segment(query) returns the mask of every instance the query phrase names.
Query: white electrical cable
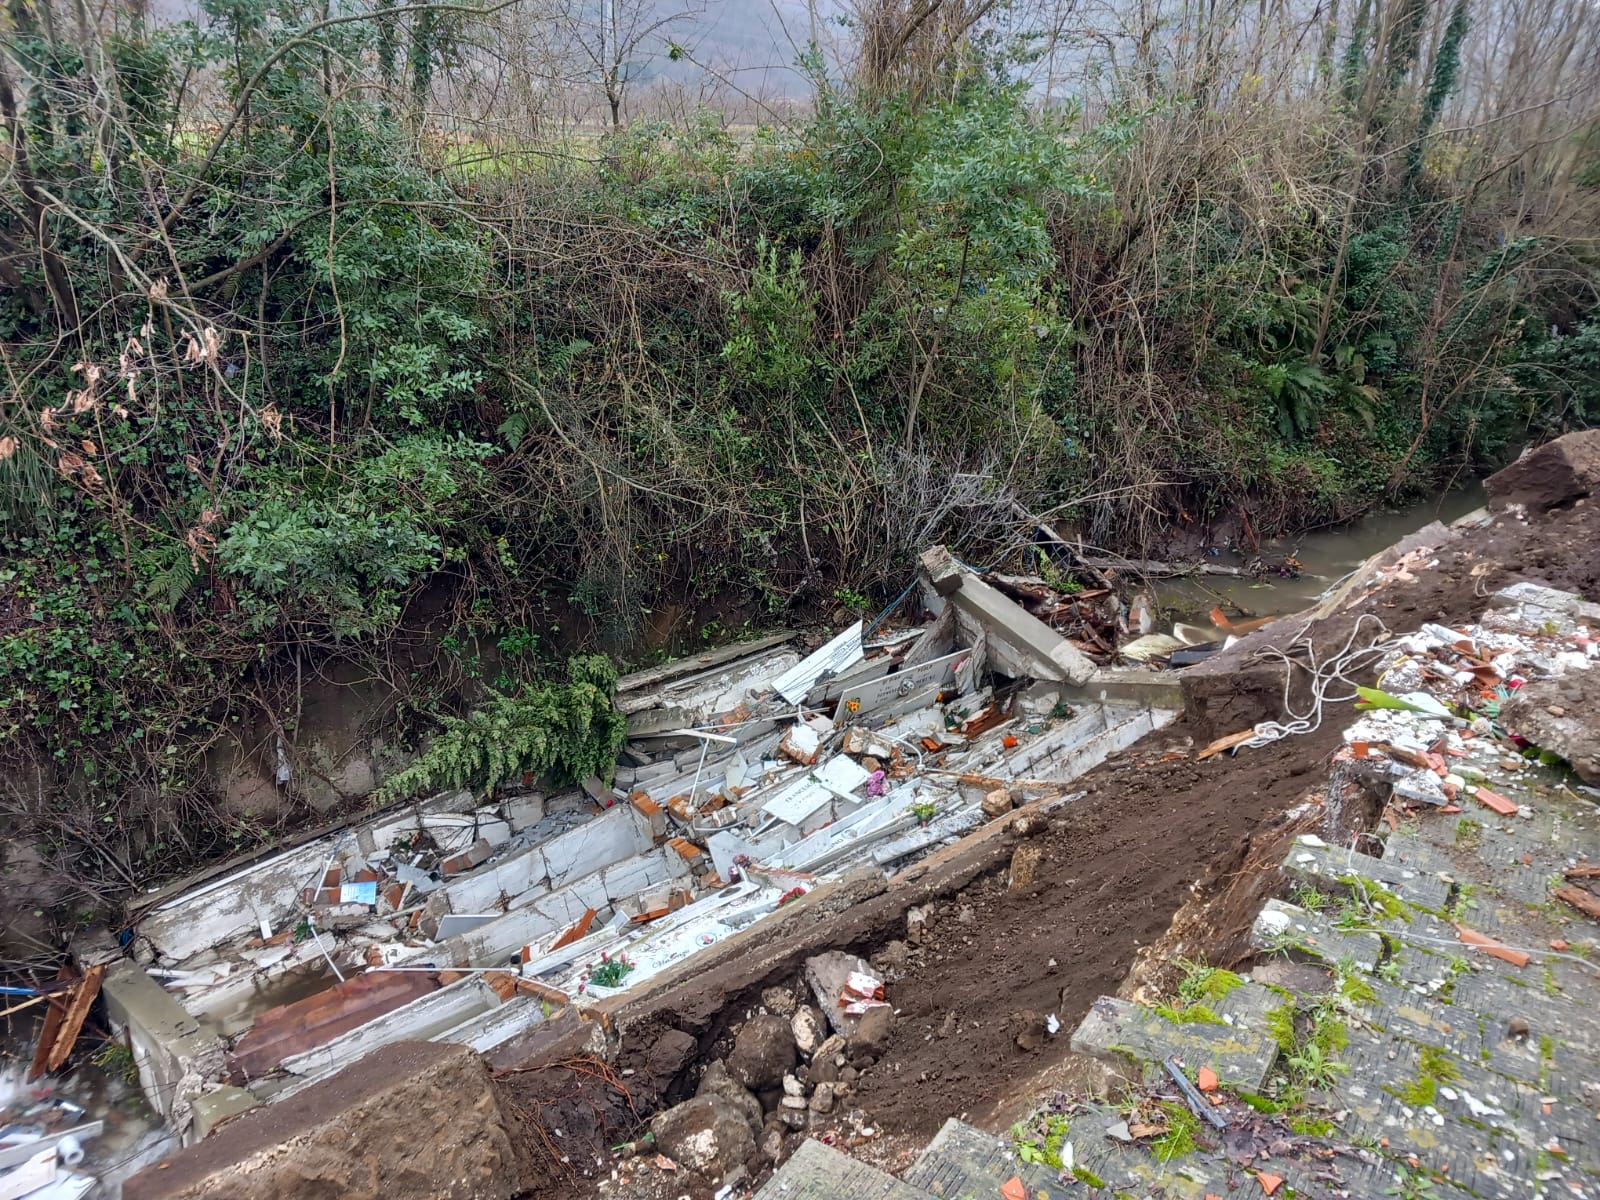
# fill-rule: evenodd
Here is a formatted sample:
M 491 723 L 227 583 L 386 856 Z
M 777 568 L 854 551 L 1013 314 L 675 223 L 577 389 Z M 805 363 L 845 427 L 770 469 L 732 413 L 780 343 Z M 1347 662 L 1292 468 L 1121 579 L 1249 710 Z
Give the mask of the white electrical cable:
M 1347 673 L 1369 664 L 1371 660 L 1395 649 L 1399 644 L 1382 621 L 1372 614 L 1360 614 L 1342 648 L 1327 662 L 1318 664 L 1314 640 L 1303 637 L 1290 644 L 1286 651 L 1273 647 L 1257 652 L 1257 659 L 1280 660 L 1286 664 L 1283 710 L 1290 719 L 1286 722 L 1268 721 L 1254 725 L 1255 736 L 1241 744 L 1246 747 L 1261 747 L 1288 736 L 1309 733 L 1320 727 L 1325 703 L 1345 703 L 1359 696 Z M 1296 666 L 1310 672 L 1312 700 L 1310 708 L 1303 714 L 1297 713 L 1291 703 Z M 1365 646 L 1354 648 L 1365 623 L 1370 621 L 1381 632 Z M 1348 695 L 1331 695 L 1330 691 L 1336 683 L 1344 683 L 1350 690 Z M 1305 662 L 1293 656 L 1295 651 L 1304 651 Z

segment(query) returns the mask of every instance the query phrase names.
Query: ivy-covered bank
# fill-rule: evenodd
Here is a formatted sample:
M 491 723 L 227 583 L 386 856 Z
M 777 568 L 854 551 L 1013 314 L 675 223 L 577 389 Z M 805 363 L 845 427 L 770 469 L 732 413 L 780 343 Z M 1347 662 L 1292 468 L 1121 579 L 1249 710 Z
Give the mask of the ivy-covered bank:
M 1220 26 L 1040 90 L 1041 37 L 985 5 L 944 4 L 935 23 L 885 1 L 834 47 L 802 54 L 810 100 L 735 126 L 713 109 L 550 134 L 480 88 L 503 7 L 314 8 L 262 0 L 204 0 L 200 20 L 157 28 L 122 12 L 93 27 L 39 0 L 14 0 L 0 51 L 0 112 L 8 173 L 0 201 L 0 537 L 0 818 L 9 836 L 71 865 L 85 904 L 205 858 L 273 839 L 301 816 L 221 803 L 218 776 L 230 762 L 295 778 L 308 688 L 360 686 L 379 694 L 368 733 L 456 749 L 389 786 L 595 769 L 610 738 L 607 673 L 581 658 L 565 683 L 558 664 L 575 648 L 627 652 L 823 607 L 869 608 L 900 589 L 917 548 L 936 538 L 990 556 L 1015 544 L 1020 513 L 1061 521 L 1096 545 L 1140 550 L 1221 519 L 1256 534 L 1340 520 L 1588 420 L 1600 395 L 1594 230 L 1600 155 L 1584 87 L 1531 127 L 1522 100 L 1495 109 L 1497 78 L 1461 79 L 1477 17 L 1469 0 L 1372 0 L 1310 38 L 1266 43 Z M 1571 57 L 1519 70 L 1517 97 L 1584 75 L 1589 33 Z M 1272 57 L 1300 43 L 1323 46 L 1314 62 Z

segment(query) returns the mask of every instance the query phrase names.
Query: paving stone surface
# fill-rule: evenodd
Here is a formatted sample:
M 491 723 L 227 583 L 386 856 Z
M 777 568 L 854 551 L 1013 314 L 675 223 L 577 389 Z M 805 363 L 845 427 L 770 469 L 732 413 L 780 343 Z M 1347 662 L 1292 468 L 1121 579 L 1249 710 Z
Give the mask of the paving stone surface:
M 1061 1200 L 1071 1194 L 1059 1179 L 1060 1172 L 1042 1165 L 1020 1163 L 1014 1150 L 1004 1141 L 955 1119 L 949 1119 L 903 1177 L 905 1182 L 929 1194 L 949 1200 L 971 1197 L 999 1195 L 1001 1186 L 1012 1177 L 1019 1179 L 1033 1200 Z
M 1348 961 L 1368 971 L 1372 970 L 1383 957 L 1384 943 L 1378 934 L 1369 930 L 1343 930 L 1321 915 L 1274 898 L 1267 902 L 1252 929 L 1251 942 L 1257 949 L 1268 950 L 1288 946 L 1333 965 L 1341 961 Z
M 1375 1148 L 1383 1160 L 1343 1171 L 1338 1184 L 1279 1171 L 1298 1195 L 1373 1196 L 1600 1198 L 1600 925 L 1551 897 L 1567 871 L 1600 861 L 1600 808 L 1559 769 L 1529 765 L 1465 740 L 1451 763 L 1518 806 L 1515 816 L 1500 816 L 1463 790 L 1458 814 L 1423 808 L 1385 835 L 1381 857 L 1305 838 L 1290 848 L 1282 867 L 1295 901 L 1269 900 L 1251 935 L 1258 950 L 1337 967 L 1346 1037 L 1323 1098 L 1338 1124 L 1332 1140 Z M 1190 1060 L 1203 1046 L 1192 1025 L 1174 1026 L 1149 1011 L 1101 1000 L 1074 1037 L 1074 1047 L 1112 1049 L 1155 1064 L 1170 1053 Z M 1242 1047 L 1264 1030 L 1265 1012 L 1230 1012 L 1232 1038 Z M 1302 1014 L 1329 987 L 1300 989 L 1296 998 Z M 1463 939 L 1462 929 L 1500 943 L 1494 954 Z M 1282 1063 L 1265 1074 L 1268 1094 L 1281 1084 Z
M 928 1200 L 929 1193 L 856 1160 L 813 1139 L 807 1139 L 758 1191 L 752 1200 Z
M 1285 871 L 1313 888 L 1325 888 L 1348 894 L 1368 887 L 1386 890 L 1409 904 L 1426 909 L 1442 909 L 1449 896 L 1450 884 L 1433 873 L 1417 870 L 1399 862 L 1321 843 L 1301 841 L 1296 843 L 1284 865 Z
M 1210 1066 L 1223 1081 L 1251 1092 L 1260 1090 L 1277 1054 L 1277 1044 L 1264 1029 L 1247 1029 L 1237 1025 L 1206 1023 L 1174 1023 L 1143 1006 L 1111 997 L 1099 997 L 1072 1037 L 1073 1051 L 1104 1058 L 1122 1055 L 1144 1063 L 1159 1064 L 1170 1056 L 1191 1067 Z

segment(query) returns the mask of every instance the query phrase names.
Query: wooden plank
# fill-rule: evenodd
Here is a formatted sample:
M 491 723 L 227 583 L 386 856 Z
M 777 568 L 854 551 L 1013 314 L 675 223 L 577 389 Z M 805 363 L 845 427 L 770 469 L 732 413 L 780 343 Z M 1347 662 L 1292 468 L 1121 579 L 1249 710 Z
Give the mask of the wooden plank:
M 108 964 L 101 964 L 90 968 L 76 988 L 46 1063 L 46 1071 L 56 1071 L 63 1065 L 75 1046 L 91 1006 L 99 992 Z
M 47 1062 L 66 1017 L 67 998 L 63 992 L 57 992 L 49 997 L 47 1014 L 37 1041 L 33 1058 L 25 1078 L 27 1082 L 33 1082 L 45 1073 Z M 57 981 L 70 981 L 72 977 L 70 968 L 63 966 L 58 972 Z

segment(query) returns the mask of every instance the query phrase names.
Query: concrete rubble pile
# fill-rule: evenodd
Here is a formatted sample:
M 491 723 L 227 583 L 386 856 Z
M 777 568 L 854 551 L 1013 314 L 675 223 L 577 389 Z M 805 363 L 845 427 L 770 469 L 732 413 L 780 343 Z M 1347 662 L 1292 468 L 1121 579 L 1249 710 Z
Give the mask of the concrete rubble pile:
M 886 995 L 884 983 L 863 959 L 834 951 L 806 961 L 802 998 L 786 988 L 768 988 L 762 1004 L 739 1028 L 726 1058 L 712 1062 L 702 1075 L 695 1096 L 654 1116 L 646 1137 L 622 1161 L 618 1175 L 685 1168 L 724 1190 L 745 1180 L 752 1156 L 774 1163 L 786 1158 L 794 1136 L 808 1130 L 830 1130 L 855 1140 L 871 1139 L 877 1132 L 853 1102 L 860 1073 L 876 1064 L 889 1044 L 896 1012 Z
M 1493 774 L 1519 773 L 1542 761 L 1583 764 L 1594 755 L 1593 735 L 1583 725 L 1588 714 L 1539 700 L 1541 696 L 1560 698 L 1575 686 L 1580 690 L 1600 658 L 1600 605 L 1530 583 L 1518 583 L 1494 596 L 1495 605 L 1476 623 L 1447 628 L 1432 623 L 1396 640 L 1380 667 L 1377 690 L 1357 705 L 1369 709 L 1343 732 L 1346 745 L 1334 761 L 1350 777 L 1387 785 L 1401 806 L 1433 806 L 1456 812 L 1469 797 L 1503 817 L 1517 815 L 1517 807 L 1486 786 Z
M 576 790 L 548 795 L 529 782 L 485 799 L 464 790 L 431 797 L 149 902 L 122 938 L 85 936 L 75 949 L 82 967 L 103 970 L 107 1012 L 135 1055 L 146 1096 L 170 1126 L 193 1140 L 244 1109 L 280 1100 L 384 1046 L 403 1040 L 450 1041 L 488 1052 L 572 1004 L 583 1010 L 651 979 L 779 910 L 788 900 L 852 869 L 895 870 L 1027 800 L 1066 796 L 1071 779 L 1177 716 L 1173 684 L 1142 685 L 1098 668 L 1064 637 L 938 549 L 924 556 L 923 599 L 933 621 L 870 641 L 860 621 L 803 659 L 783 635 L 641 672 L 619 682 L 616 704 L 628 717 L 629 737 L 610 787 L 592 777 Z

